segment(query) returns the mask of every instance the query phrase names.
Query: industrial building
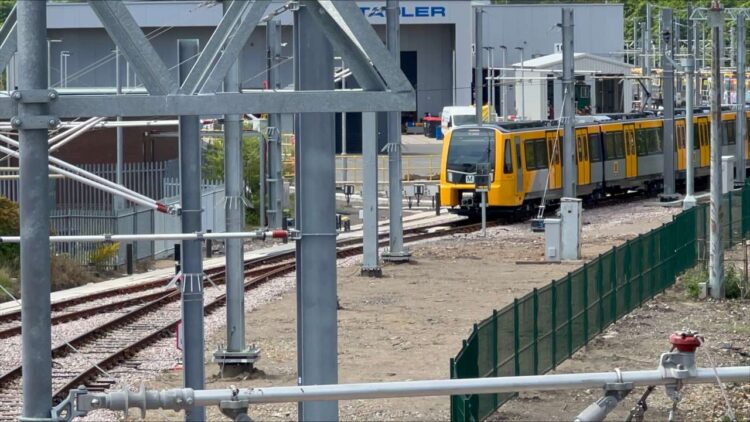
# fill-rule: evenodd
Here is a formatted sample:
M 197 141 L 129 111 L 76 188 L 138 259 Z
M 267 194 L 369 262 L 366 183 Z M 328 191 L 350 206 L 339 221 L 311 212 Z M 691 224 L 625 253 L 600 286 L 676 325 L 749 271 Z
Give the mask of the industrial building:
M 417 121 L 426 114 L 437 115 L 447 105 L 470 105 L 473 101 L 473 6 L 483 8 L 485 22 L 493 22 L 484 26 L 484 46 L 494 49 L 493 61 L 484 60 L 485 69 L 490 66 L 498 68 L 520 61 L 521 47 L 526 59 L 552 54 L 560 39 L 559 24 L 562 5 L 489 5 L 485 2 L 405 0 L 401 2 L 401 68 L 414 87 L 417 95 L 416 110 L 403 115 L 404 122 Z M 115 65 L 114 44 L 87 3 L 56 3 L 48 3 L 48 42 L 50 86 L 56 89 L 98 89 L 115 87 Z M 177 39 L 198 39 L 202 48 L 223 15 L 217 3 L 194 0 L 171 1 L 133 1 L 126 4 L 169 69 L 177 73 Z M 619 52 L 623 47 L 623 4 L 573 5 L 576 22 L 586 22 L 575 26 L 576 51 L 622 60 Z M 242 52 L 240 67 L 242 88 L 256 89 L 266 87 L 266 61 L 258 59 L 266 49 L 265 28 L 263 23 L 256 28 Z M 292 21 L 290 13 L 279 16 L 282 26 L 283 54 L 286 58 L 279 67 L 281 86 L 286 87 L 293 83 L 292 42 Z M 341 125 L 341 116 L 337 118 L 337 151 L 341 151 L 341 138 L 346 139 L 348 153 L 361 152 L 361 116 L 350 113 L 345 126 Z M 132 159 L 147 161 L 157 156 L 161 159 L 176 158 L 152 153 L 152 151 L 177 151 L 166 145 L 155 146 L 154 142 L 165 144 L 175 143 L 177 139 L 158 133 L 158 141 L 153 140 L 150 131 L 138 133 L 138 145 L 144 144 L 143 155 Z M 385 39 L 385 1 L 358 1 L 361 10 L 381 38 Z M 83 136 L 80 142 L 99 146 L 85 150 L 94 157 L 113 156 L 107 149 L 112 144 L 98 142 L 101 138 L 112 139 L 112 130 Z M 138 76 L 123 59 L 120 71 L 126 93 L 141 86 Z M 516 108 L 513 83 L 508 83 L 506 94 L 513 115 Z M 16 59 L 9 64 L 8 87 L 16 84 Z M 283 1 L 274 1 L 269 7 L 269 13 L 283 5 Z M 385 145 L 385 130 L 379 130 L 379 145 Z M 357 86 L 354 78 L 348 77 L 344 83 L 349 87 Z M 285 120 L 285 130 L 291 131 L 291 118 Z M 380 117 L 378 127 L 383 127 L 384 117 Z M 500 46 L 506 46 L 505 58 Z M 347 66 L 337 60 L 335 66 Z M 96 161 L 84 156 L 84 162 Z M 342 126 L 347 133 L 342 137 Z
M 576 87 L 575 91 L 578 114 L 617 113 L 632 111 L 633 93 L 633 80 L 628 78 L 632 73 L 633 66 L 627 63 L 587 53 L 575 53 L 574 58 L 576 73 Z M 516 80 L 514 84 L 518 114 L 529 120 L 541 120 L 560 117 L 563 92 L 560 76 L 562 72 L 562 53 L 556 53 L 513 64 Z

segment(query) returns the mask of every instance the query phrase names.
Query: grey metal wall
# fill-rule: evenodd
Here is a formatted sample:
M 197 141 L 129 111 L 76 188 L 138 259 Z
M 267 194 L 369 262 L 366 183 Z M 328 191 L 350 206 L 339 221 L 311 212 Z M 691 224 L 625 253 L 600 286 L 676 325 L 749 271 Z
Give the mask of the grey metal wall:
M 483 35 L 486 45 L 498 46 L 505 44 L 508 48 L 508 64 L 520 62 L 519 52 L 513 49 L 526 43 L 525 59 L 554 53 L 554 45 L 561 42 L 561 31 L 556 25 L 561 22 L 561 10 L 563 6 L 574 8 L 574 26 L 575 52 L 584 52 L 619 59 L 623 56 L 612 56 L 612 54 L 622 51 L 624 43 L 624 13 L 622 4 L 615 4 L 555 5 L 551 4 L 537 5 L 510 5 L 487 6 L 483 8 L 486 13 L 484 18 Z M 500 65 L 500 54 L 495 54 L 495 65 Z

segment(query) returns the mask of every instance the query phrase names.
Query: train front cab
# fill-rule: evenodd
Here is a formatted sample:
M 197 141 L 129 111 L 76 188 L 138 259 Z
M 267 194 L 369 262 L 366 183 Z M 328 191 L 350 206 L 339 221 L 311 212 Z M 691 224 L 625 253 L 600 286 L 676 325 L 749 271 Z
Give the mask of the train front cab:
M 514 147 L 512 137 L 503 133 L 496 127 L 490 125 L 481 127 L 464 127 L 454 129 L 447 135 L 443 146 L 440 185 L 440 200 L 442 206 L 450 207 L 459 214 L 471 214 L 478 211 L 480 202 L 473 180 L 477 168 L 469 163 L 489 161 L 492 169 L 491 186 L 487 195 L 488 207 L 512 207 L 516 205 L 518 197 L 522 197 L 522 187 L 516 184 L 516 175 L 519 170 L 520 156 Z M 487 141 L 491 143 L 488 148 Z

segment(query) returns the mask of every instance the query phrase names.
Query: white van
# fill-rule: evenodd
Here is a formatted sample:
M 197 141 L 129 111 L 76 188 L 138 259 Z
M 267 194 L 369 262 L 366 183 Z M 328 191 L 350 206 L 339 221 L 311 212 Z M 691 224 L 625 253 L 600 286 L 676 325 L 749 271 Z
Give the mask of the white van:
M 444 134 L 455 127 L 465 125 L 476 124 L 476 114 L 474 106 L 445 106 L 441 114 L 441 129 Z

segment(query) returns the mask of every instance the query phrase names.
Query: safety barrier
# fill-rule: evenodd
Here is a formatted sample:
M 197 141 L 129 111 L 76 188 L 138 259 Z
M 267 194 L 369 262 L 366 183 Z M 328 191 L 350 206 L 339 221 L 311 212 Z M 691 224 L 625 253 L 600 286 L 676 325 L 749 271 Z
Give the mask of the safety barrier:
M 456 357 L 450 360 L 450 377 L 455 378 L 537 375 L 546 373 L 570 357 L 608 326 L 672 285 L 679 274 L 692 267 L 707 254 L 709 211 L 708 204 L 702 204 L 673 217 L 672 221 L 615 247 L 574 271 L 542 288 L 534 290 L 475 325 L 471 334 Z M 747 237 L 750 232 L 750 186 L 724 195 L 721 219 L 725 247 L 731 246 Z M 485 419 L 504 403 L 513 397 L 514 393 L 451 396 L 451 421 L 477 421 Z

